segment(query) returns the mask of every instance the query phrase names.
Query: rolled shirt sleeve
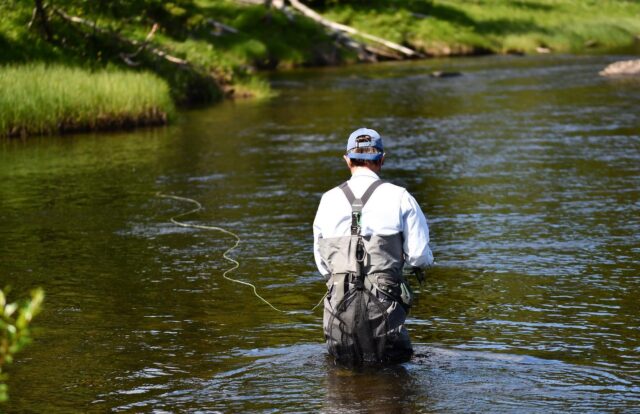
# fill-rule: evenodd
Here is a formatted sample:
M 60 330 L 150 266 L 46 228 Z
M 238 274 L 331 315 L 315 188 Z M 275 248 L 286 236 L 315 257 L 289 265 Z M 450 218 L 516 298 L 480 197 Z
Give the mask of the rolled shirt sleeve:
M 403 247 L 404 251 L 406 264 L 413 267 L 426 267 L 432 265 L 434 260 L 433 255 L 429 247 L 429 231 L 426 218 L 416 200 L 405 190 L 401 200 L 401 209 L 402 215 L 404 243 Z

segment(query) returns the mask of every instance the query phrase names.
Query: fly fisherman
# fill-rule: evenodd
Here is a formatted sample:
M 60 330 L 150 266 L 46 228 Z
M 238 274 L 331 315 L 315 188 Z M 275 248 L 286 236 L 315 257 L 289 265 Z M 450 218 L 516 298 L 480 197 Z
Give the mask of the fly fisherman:
M 422 282 L 422 269 L 433 263 L 433 257 L 428 245 L 429 237 L 426 219 L 415 199 L 403 188 L 380 180 L 378 176 L 385 159 L 381 137 L 374 129 L 360 128 L 349 135 L 345 160 L 352 175 L 351 179 L 323 194 L 314 222 L 314 254 L 317 266 L 327 282 L 328 293 L 324 303 L 324 332 L 329 353 L 340 363 L 350 365 L 403 362 L 409 360 L 413 352 L 407 330 L 404 325 L 412 300 L 412 294 L 402 272 L 411 269 Z

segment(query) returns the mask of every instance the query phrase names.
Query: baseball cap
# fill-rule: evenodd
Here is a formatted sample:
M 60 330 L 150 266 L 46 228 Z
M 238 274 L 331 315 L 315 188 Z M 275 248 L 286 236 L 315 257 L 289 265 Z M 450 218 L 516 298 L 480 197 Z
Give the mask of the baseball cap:
M 383 146 L 382 139 L 379 134 L 375 130 L 367 128 L 359 128 L 350 134 L 347 145 L 347 156 L 351 159 L 353 159 L 376 161 L 383 157 Z M 349 152 L 356 148 L 363 148 L 365 147 L 373 147 L 378 149 L 379 153 L 361 153 Z M 361 137 L 369 137 L 369 140 L 357 140 Z

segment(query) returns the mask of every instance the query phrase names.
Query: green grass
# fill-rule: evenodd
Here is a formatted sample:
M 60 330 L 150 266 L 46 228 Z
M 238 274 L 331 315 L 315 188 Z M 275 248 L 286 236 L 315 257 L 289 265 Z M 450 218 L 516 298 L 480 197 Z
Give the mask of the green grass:
M 628 0 L 438 0 L 429 1 L 408 0 L 372 1 L 365 2 L 332 2 L 324 11 L 325 16 L 334 20 L 351 25 L 361 30 L 407 44 L 430 55 L 440 55 L 474 53 L 535 53 L 538 47 L 550 48 L 552 51 L 578 53 L 594 49 L 603 51 L 630 46 L 640 33 L 640 2 Z
M 128 128 L 137 126 L 164 124 L 173 113 L 174 107 L 166 82 L 149 73 L 126 72 L 114 69 L 91 72 L 85 69 L 65 67 L 57 65 L 31 64 L 0 67 L 0 136 L 20 136 L 36 134 L 54 134 L 63 132 Z
M 168 81 L 175 103 L 187 105 L 207 103 L 217 100 L 232 90 L 241 92 L 240 97 L 268 95 L 269 84 L 255 70 L 287 68 L 308 65 L 336 64 L 352 56 L 349 52 L 336 48 L 333 41 L 323 28 L 302 16 L 291 21 L 282 13 L 275 10 L 269 11 L 261 5 L 246 5 L 230 0 L 176 0 L 169 2 L 154 0 L 99 2 L 87 2 L 79 0 L 58 0 L 50 3 L 72 15 L 77 15 L 130 39 L 143 41 L 154 23 L 158 23 L 160 28 L 152 39 L 152 45 L 160 48 L 172 55 L 190 61 L 203 75 L 212 74 L 218 85 L 207 85 L 207 78 L 190 76 L 185 72 L 153 59 L 143 52 L 134 60 L 145 69 L 154 73 Z M 49 19 L 55 38 L 50 42 L 45 41 L 36 24 L 31 29 L 27 27 L 32 15 L 33 1 L 13 0 L 0 0 L 0 65 L 41 61 L 49 63 L 65 63 L 71 61 L 76 66 L 101 67 L 113 65 L 128 69 L 120 57 L 121 52 L 135 53 L 136 47 L 123 50 L 121 46 L 104 36 L 91 36 L 90 30 L 78 31 L 53 14 Z M 237 33 L 216 34 L 208 19 L 213 19 L 237 29 Z
M 146 51 L 136 54 L 136 48 L 123 46 L 112 38 L 73 27 L 51 12 L 50 22 L 53 38 L 47 41 L 37 23 L 28 29 L 34 2 L 19 0 L 0 0 L 0 69 L 0 113 L 0 135 L 15 135 L 130 126 L 163 122 L 172 110 L 172 103 L 188 105 L 210 103 L 225 96 L 246 97 L 267 97 L 272 95 L 268 84 L 260 74 L 259 70 L 336 64 L 355 61 L 355 52 L 340 48 L 321 26 L 299 15 L 291 21 L 281 12 L 258 5 L 247 5 L 231 0 L 116 0 L 108 2 L 89 2 L 82 0 L 58 0 L 48 3 L 91 21 L 96 21 L 101 27 L 128 38 L 143 41 L 155 22 L 160 27 L 150 44 L 192 63 L 193 71 L 182 70 L 158 59 Z M 615 50 L 631 45 L 640 34 L 640 2 L 629 0 L 304 0 L 327 18 L 414 48 L 428 55 L 447 55 L 485 53 L 535 53 L 541 47 L 556 52 L 583 52 Z M 237 33 L 215 33 L 210 18 L 237 29 Z M 136 69 L 127 66 L 121 58 L 122 53 L 134 54 Z M 157 76 L 140 74 L 141 69 Z

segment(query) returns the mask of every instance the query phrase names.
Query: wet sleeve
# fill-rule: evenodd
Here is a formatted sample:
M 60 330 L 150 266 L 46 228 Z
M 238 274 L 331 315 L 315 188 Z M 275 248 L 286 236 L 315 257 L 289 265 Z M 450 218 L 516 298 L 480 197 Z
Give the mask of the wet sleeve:
M 415 199 L 409 193 L 405 191 L 402 197 L 401 203 L 404 243 L 403 248 L 407 265 L 415 267 L 425 267 L 433 264 L 434 259 L 431 251 L 429 247 L 429 231 L 426 218 Z
M 321 200 L 314 220 L 313 227 L 314 242 L 313 249 L 316 265 L 320 273 L 324 276 L 328 275 L 330 273 L 323 261 L 320 255 L 319 250 L 319 240 L 322 236 L 322 228 L 323 212 L 325 209 L 326 201 L 324 195 Z

